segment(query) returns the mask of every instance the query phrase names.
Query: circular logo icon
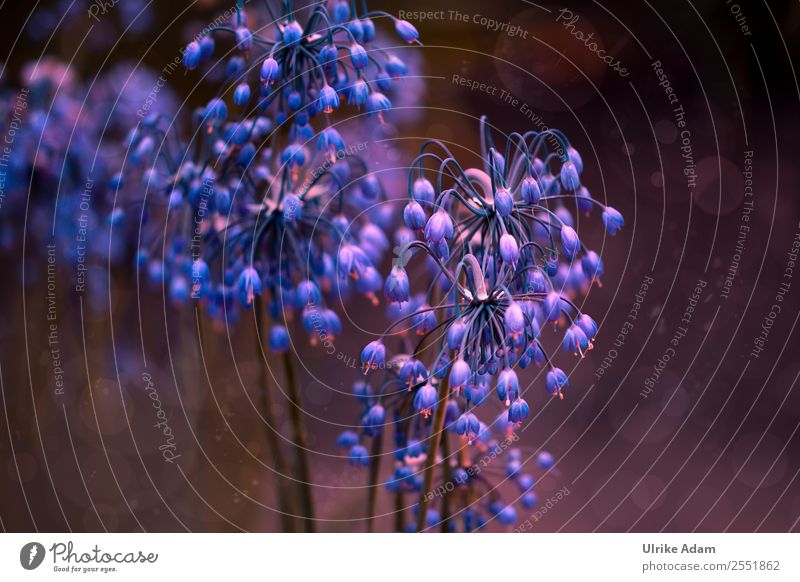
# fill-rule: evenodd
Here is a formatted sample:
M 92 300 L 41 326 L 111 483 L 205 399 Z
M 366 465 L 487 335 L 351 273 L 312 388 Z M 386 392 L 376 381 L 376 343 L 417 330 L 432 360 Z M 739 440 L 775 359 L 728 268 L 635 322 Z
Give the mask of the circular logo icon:
M 35 542 L 30 542 L 23 546 L 20 552 L 20 562 L 23 568 L 27 570 L 33 570 L 40 566 L 44 559 L 46 552 L 44 547 L 42 544 Z

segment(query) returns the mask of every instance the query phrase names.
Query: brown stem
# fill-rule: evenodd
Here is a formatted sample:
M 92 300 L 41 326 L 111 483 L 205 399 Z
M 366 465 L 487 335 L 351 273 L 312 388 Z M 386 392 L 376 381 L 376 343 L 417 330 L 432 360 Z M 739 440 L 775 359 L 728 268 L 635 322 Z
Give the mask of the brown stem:
M 450 456 L 448 434 L 443 434 L 441 445 L 442 457 L 442 468 L 443 478 L 445 485 L 445 491 L 442 498 L 442 506 L 441 533 L 448 533 L 448 529 L 450 518 L 450 495 L 447 490 L 447 484 L 452 482 L 452 472 L 449 461 Z
M 288 481 L 288 465 L 281 449 L 277 436 L 277 426 L 272 413 L 272 390 L 270 380 L 270 371 L 263 352 L 261 340 L 264 331 L 263 322 L 263 304 L 260 296 L 255 296 L 253 309 L 255 314 L 256 330 L 255 338 L 256 344 L 256 355 L 260 364 L 259 384 L 262 404 L 262 413 L 267 424 L 266 431 L 267 450 L 274 460 L 274 465 L 276 476 L 278 508 L 280 512 L 283 532 L 292 532 L 296 531 L 294 520 L 294 505 L 290 498 L 290 487 Z
M 370 463 L 370 476 L 367 505 L 367 532 L 371 534 L 374 530 L 374 519 L 378 486 L 377 482 L 379 477 L 383 436 L 383 430 L 373 439 Z
M 404 514 L 404 503 L 403 494 L 399 492 L 395 494 L 395 512 L 394 529 L 396 533 L 401 533 L 405 531 Z
M 314 514 L 313 492 L 311 487 L 307 443 L 306 439 L 307 431 L 305 424 L 305 418 L 302 412 L 302 404 L 293 357 L 288 351 L 284 355 L 284 363 L 289 399 L 290 420 L 292 424 L 296 467 L 297 471 L 297 485 L 300 491 L 300 500 L 303 512 L 304 529 L 308 533 L 313 533 L 316 529 Z
M 438 403 L 435 414 L 431 437 L 429 437 L 427 450 L 428 452 L 425 462 L 423 485 L 420 495 L 420 499 L 418 507 L 419 511 L 417 518 L 417 531 L 420 532 L 425 528 L 425 524 L 428 502 L 428 495 L 431 489 L 435 464 L 436 454 L 439 449 L 443 431 L 446 405 L 449 394 L 449 374 L 440 382 L 438 393 Z

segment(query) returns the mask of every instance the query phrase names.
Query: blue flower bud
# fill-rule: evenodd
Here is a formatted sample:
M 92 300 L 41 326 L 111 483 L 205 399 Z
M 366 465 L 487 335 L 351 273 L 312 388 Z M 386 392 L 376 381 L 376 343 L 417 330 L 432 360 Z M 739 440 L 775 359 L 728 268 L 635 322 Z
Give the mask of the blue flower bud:
M 234 92 L 234 103 L 238 106 L 245 106 L 249 102 L 251 94 L 250 86 L 245 82 L 241 82 L 236 88 Z
M 340 448 L 349 448 L 357 444 L 358 444 L 358 436 L 355 432 L 351 431 L 343 431 L 338 437 L 336 442 L 336 446 Z
M 565 373 L 559 368 L 554 368 L 548 372 L 546 376 L 546 389 L 548 393 L 554 396 L 557 395 L 561 398 L 563 398 L 562 389 L 568 385 L 568 379 Z
M 419 230 L 426 226 L 426 216 L 423 208 L 416 201 L 412 200 L 405 206 L 403 214 L 404 222 L 409 229 L 415 230 Z
M 201 57 L 201 45 L 196 41 L 192 41 L 187 46 L 183 54 L 183 65 L 189 70 L 195 69 L 199 65 Z
M 499 215 L 505 217 L 510 215 L 513 209 L 514 201 L 511 193 L 508 189 L 502 188 L 497 190 L 494 196 L 494 205 L 495 209 Z
M 580 180 L 578 172 L 573 162 L 567 161 L 562 164 L 560 172 L 560 180 L 565 189 L 569 191 L 576 191 L 580 186 Z
M 425 238 L 430 243 L 439 243 L 445 238 L 449 239 L 453 236 L 454 230 L 452 221 L 448 213 L 441 209 L 432 215 L 426 224 L 424 231 Z
M 501 258 L 506 263 L 510 265 L 515 265 L 520 255 L 519 248 L 516 239 L 507 232 L 500 237 L 499 248 Z
M 514 370 L 508 368 L 500 372 L 497 380 L 496 389 L 498 398 L 508 406 L 511 400 L 518 398 L 520 394 L 520 386 L 517 374 Z
M 336 0 L 331 8 L 331 13 L 334 23 L 339 24 L 347 22 L 350 18 L 350 8 L 348 0 Z
M 520 502 L 523 507 L 527 509 L 534 509 L 538 503 L 538 499 L 535 493 L 531 492 L 527 492 L 521 498 Z
M 575 321 L 575 325 L 579 327 L 590 340 L 595 339 L 598 329 L 596 322 L 589 315 L 585 314 L 581 314 Z
M 260 75 L 261 82 L 266 85 L 271 84 L 279 77 L 279 66 L 277 61 L 273 57 L 268 57 L 263 63 L 261 68 Z
M 450 374 L 450 384 L 451 388 L 456 389 L 463 387 L 472 376 L 472 371 L 468 363 L 463 358 L 459 358 L 455 362 L 452 367 Z
M 437 391 L 431 384 L 426 383 L 417 390 L 413 402 L 414 408 L 424 416 L 430 416 L 431 412 L 436 408 L 438 401 L 438 396 Z
M 541 469 L 545 470 L 549 470 L 553 467 L 555 463 L 553 455 L 545 451 L 541 451 L 537 456 L 537 463 Z
M 282 33 L 282 39 L 284 44 L 289 47 L 299 44 L 303 34 L 303 30 L 300 24 L 295 20 L 293 20 L 285 24 Z
M 527 204 L 538 204 L 541 197 L 541 190 L 536 180 L 529 176 L 524 179 L 521 186 L 521 194 L 523 201 Z
M 402 303 L 409 301 L 409 282 L 407 274 L 403 267 L 396 265 L 392 269 L 386 280 L 385 287 L 385 295 L 388 300 L 393 302 Z
M 376 33 L 375 25 L 369 18 L 361 19 L 363 30 L 363 42 L 370 42 L 375 39 Z
M 413 199 L 419 202 L 432 205 L 435 198 L 435 192 L 434 187 L 430 181 L 423 177 L 419 177 L 413 182 L 412 195 Z
M 522 398 L 518 398 L 510 405 L 508 412 L 508 421 L 512 423 L 520 423 L 529 417 L 529 407 L 526 401 Z
M 339 107 L 340 103 L 339 97 L 336 91 L 328 85 L 326 83 L 320 91 L 319 102 L 319 109 L 325 113 L 329 114 Z
M 562 249 L 565 257 L 568 261 L 572 261 L 580 249 L 580 242 L 576 231 L 572 227 L 564 225 L 561 230 L 561 235 Z
M 565 352 L 573 351 L 573 352 L 581 354 L 589 348 L 589 341 L 584 331 L 578 325 L 572 325 L 565 333 L 562 344 Z
M 610 235 L 614 235 L 621 229 L 624 224 L 623 216 L 615 209 L 609 206 L 602 212 L 602 219 L 606 229 Z
M 348 92 L 348 102 L 350 105 L 354 105 L 358 107 L 368 102 L 369 95 L 369 88 L 365 81 L 359 78 L 349 89 Z
M 269 342 L 270 350 L 274 353 L 285 353 L 289 347 L 289 336 L 286 328 L 281 325 L 273 325 L 270 331 Z
M 408 43 L 413 43 L 419 38 L 419 34 L 415 26 L 406 20 L 395 20 L 395 29 L 399 37 L 404 41 Z
M 446 336 L 447 345 L 450 350 L 456 350 L 460 349 L 463 338 L 467 330 L 467 326 L 462 320 L 455 320 L 448 328 Z
M 476 416 L 472 413 L 466 412 L 458 418 L 455 424 L 455 433 L 467 439 L 469 443 L 472 443 L 480 431 L 480 423 Z
M 237 45 L 238 50 L 243 52 L 247 52 L 251 50 L 253 45 L 253 37 L 252 33 L 249 28 L 245 27 L 240 27 L 236 29 L 235 34 Z
M 239 277 L 237 286 L 240 300 L 243 306 L 249 308 L 253 303 L 255 296 L 260 296 L 262 293 L 262 284 L 261 279 L 257 271 L 252 267 L 247 267 L 242 272 Z
M 350 450 L 348 455 L 348 459 L 351 465 L 356 467 L 361 466 L 365 467 L 369 466 L 369 461 L 367 449 L 362 445 L 354 445 Z
M 367 99 L 367 110 L 370 115 L 379 114 L 383 111 L 391 109 L 391 102 L 384 94 L 377 92 L 372 92 Z
M 204 34 L 199 41 L 201 52 L 201 60 L 205 61 L 209 59 L 213 54 L 215 46 L 214 39 L 210 36 Z
M 378 428 L 384 424 L 385 418 L 385 408 L 380 404 L 376 404 L 367 411 L 362 420 L 365 427 Z
M 363 26 L 361 22 L 358 18 L 356 18 L 347 23 L 347 28 L 354 39 L 359 42 L 362 42 L 363 38 Z
M 525 317 L 521 308 L 517 302 L 513 301 L 509 304 L 504 315 L 504 321 L 505 331 L 511 338 L 518 337 L 525 329 Z
M 403 60 L 396 56 L 391 54 L 389 54 L 385 63 L 384 66 L 387 73 L 390 77 L 395 78 L 402 77 L 408 74 L 408 67 Z
M 385 347 L 378 339 L 371 342 L 362 350 L 361 357 L 362 366 L 367 370 L 371 369 L 375 369 L 384 365 L 385 361 Z
M 351 63 L 356 70 L 360 70 L 366 68 L 369 62 L 369 58 L 366 51 L 363 46 L 355 42 L 349 48 Z
M 587 214 L 591 211 L 594 205 L 592 201 L 592 197 L 589 191 L 585 186 L 581 186 L 576 193 L 576 204 L 579 212 L 583 212 Z
M 579 174 L 583 172 L 583 167 L 584 167 L 582 158 L 577 150 L 570 145 L 566 152 L 569 159 L 575 166 L 576 169 Z

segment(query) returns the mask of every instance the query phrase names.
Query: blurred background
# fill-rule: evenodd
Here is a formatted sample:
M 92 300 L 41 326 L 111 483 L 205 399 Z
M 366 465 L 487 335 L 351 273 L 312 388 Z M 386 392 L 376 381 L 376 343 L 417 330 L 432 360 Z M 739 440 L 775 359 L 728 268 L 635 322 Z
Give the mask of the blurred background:
M 478 118 L 486 113 L 498 134 L 547 127 L 562 129 L 584 156 L 583 184 L 626 216 L 626 226 L 615 238 L 605 237 L 594 215 L 587 239 L 606 262 L 602 288 L 592 288 L 585 306 L 601 326 L 594 349 L 581 361 L 558 354 L 570 376 L 571 391 L 563 401 L 551 400 L 538 379 L 528 400 L 533 411 L 518 444 L 527 457 L 542 449 L 553 453 L 557 465 L 537 485 L 540 508 L 529 516 L 532 531 L 798 531 L 800 511 L 800 391 L 797 352 L 800 273 L 796 268 L 800 219 L 797 193 L 800 95 L 796 67 L 800 8 L 796 2 L 615 2 L 369 2 L 369 7 L 403 17 L 417 26 L 423 46 L 400 49 L 414 69 L 384 127 L 375 130 L 363 155 L 398 198 L 404 196 L 407 166 L 426 137 L 442 139 L 468 163 L 479 149 Z M 0 209 L 4 243 L 0 312 L 0 480 L 0 525 L 6 531 L 277 531 L 274 474 L 264 456 L 264 428 L 258 409 L 259 360 L 253 356 L 254 326 L 246 317 L 229 329 L 207 321 L 200 337 L 193 311 L 173 307 L 162 290 L 138 283 L 131 256 L 118 256 L 109 230 L 97 225 L 93 241 L 109 259 L 88 265 L 86 293 L 76 293 L 70 269 L 50 286 L 46 247 L 47 211 L 10 213 L 11 198 Z M 196 33 L 231 6 L 221 1 L 104 3 L 105 14 L 90 18 L 91 3 L 77 0 L 2 6 L 3 117 L 11 116 L 30 61 L 69 63 L 73 82 L 93 84 L 91 107 L 102 107 L 123 94 L 135 111 L 151 92 L 124 91 L 130 69 L 153 78 L 136 86 L 150 88 Z M 365 531 L 367 473 L 350 467 L 335 446 L 336 436 L 357 419 L 351 391 L 361 347 L 385 327 L 384 309 L 359 298 L 342 307 L 344 328 L 332 354 L 297 335 L 300 383 L 320 531 Z M 180 111 L 176 124 L 187 124 L 190 111 L 214 96 L 214 82 L 201 82 L 177 68 L 158 95 L 157 106 Z M 164 462 L 161 433 L 153 429 L 153 389 L 168 418 L 178 462 Z M 393 500 L 379 492 L 377 530 L 392 531 Z M 274 403 L 275 417 L 288 421 L 286 398 Z M 53 343 L 51 311 L 57 303 L 57 341 Z M 277 386 L 283 382 L 282 366 L 270 371 Z M 292 432 L 285 423 L 276 428 L 287 442 Z M 125 135 L 124 122 L 107 135 Z M 36 190 L 60 191 L 57 182 Z

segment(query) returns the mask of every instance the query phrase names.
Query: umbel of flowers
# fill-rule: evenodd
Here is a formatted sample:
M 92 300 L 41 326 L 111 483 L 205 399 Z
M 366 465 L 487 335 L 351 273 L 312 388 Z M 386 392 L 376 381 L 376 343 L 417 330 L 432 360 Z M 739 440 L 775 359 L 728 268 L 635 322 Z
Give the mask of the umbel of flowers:
M 613 235 L 624 225 L 621 213 L 593 198 L 581 182 L 584 161 L 559 130 L 510 134 L 501 148 L 495 146 L 485 117 L 480 128 L 483 168 L 464 168 L 442 142 L 426 142 L 412 165 L 408 183 L 408 201 L 403 211 L 406 230 L 399 235 L 404 242 L 385 284 L 385 296 L 393 305 L 395 320 L 382 335 L 365 346 L 360 357 L 368 378 L 358 381 L 353 389 L 363 405 L 360 434 L 346 433 L 340 444 L 348 446 L 352 464 L 368 464 L 370 457 L 362 442 L 365 437 L 375 438 L 388 426 L 395 432 L 397 478 L 420 494 L 416 528 L 430 527 L 426 520 L 436 458 L 442 457 L 443 477 L 468 469 L 467 456 L 449 453 L 448 433 L 458 435 L 466 446 L 496 447 L 492 428 L 507 436 L 528 418 L 534 394 L 523 388 L 517 371 L 531 367 L 543 367 L 545 392 L 561 400 L 568 388 L 568 375 L 553 363 L 542 342 L 542 332 L 550 325 L 560 334 L 564 351 L 582 357 L 591 347 L 598 330 L 595 321 L 573 301 L 604 273 L 600 255 L 586 247 L 576 231 L 573 211 L 588 212 L 598 206 L 607 232 Z M 493 396 L 506 408 L 491 428 L 480 419 L 479 410 Z M 414 294 L 408 268 L 416 266 L 422 271 L 425 291 Z M 469 488 L 478 484 L 470 477 L 458 486 Z M 390 342 L 397 341 L 397 352 L 387 352 Z
M 384 281 L 374 265 L 390 245 L 379 222 L 366 220 L 364 211 L 386 198 L 383 189 L 362 158 L 345 142 L 332 117 L 344 100 L 370 117 L 380 117 L 392 106 L 387 94 L 408 69 L 401 60 L 377 43 L 374 19 L 392 23 L 403 44 L 418 42 L 415 27 L 383 13 L 357 12 L 346 2 L 317 3 L 295 10 L 293 1 L 263 3 L 268 16 L 266 24 L 252 27 L 241 0 L 229 25 L 217 26 L 188 44 L 182 55 L 186 70 L 224 68 L 224 77 L 216 96 L 194 112 L 192 135 L 172 138 L 175 120 L 150 114 L 130 133 L 125 167 L 113 180 L 120 199 L 142 204 L 126 224 L 137 227 L 139 268 L 154 282 L 165 286 L 173 303 L 198 305 L 219 324 L 235 322 L 240 311 L 253 310 L 260 335 L 263 305 L 271 322 L 266 341 L 259 341 L 257 357 L 264 363 L 262 347 L 284 356 L 297 459 L 296 488 L 300 489 L 306 530 L 314 527 L 303 422 L 290 345 L 289 321 L 300 321 L 312 344 L 335 337 L 343 328 L 332 303 L 356 292 L 376 300 Z M 268 424 L 275 427 L 266 395 L 263 413 Z M 115 216 L 131 211 L 132 203 L 116 207 Z M 274 450 L 280 446 L 269 427 Z M 226 51 L 216 46 L 227 41 Z M 285 505 L 283 514 L 295 510 Z

